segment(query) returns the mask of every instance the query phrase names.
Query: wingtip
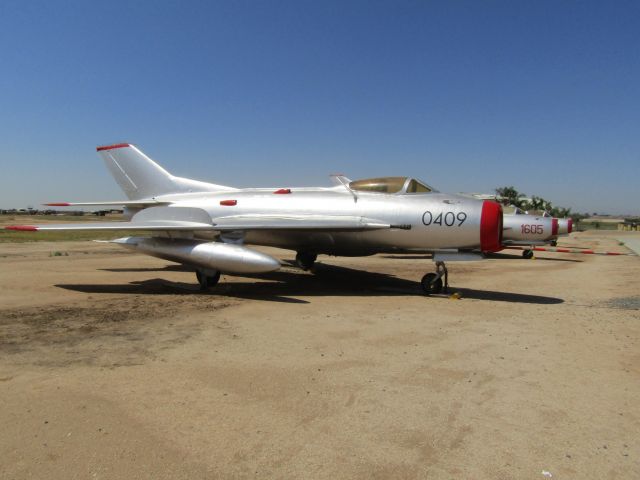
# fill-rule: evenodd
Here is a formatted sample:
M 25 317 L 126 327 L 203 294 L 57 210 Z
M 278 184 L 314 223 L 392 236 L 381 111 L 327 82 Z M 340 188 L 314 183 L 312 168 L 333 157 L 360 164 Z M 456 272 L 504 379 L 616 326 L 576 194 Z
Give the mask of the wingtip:
M 36 231 L 39 229 L 35 226 L 25 225 L 10 225 L 4 227 L 5 230 L 22 231 Z
M 96 147 L 96 151 L 102 151 L 120 148 L 124 148 L 129 147 L 132 145 L 128 143 L 120 143 L 118 144 L 108 145 L 104 146 L 100 146 Z

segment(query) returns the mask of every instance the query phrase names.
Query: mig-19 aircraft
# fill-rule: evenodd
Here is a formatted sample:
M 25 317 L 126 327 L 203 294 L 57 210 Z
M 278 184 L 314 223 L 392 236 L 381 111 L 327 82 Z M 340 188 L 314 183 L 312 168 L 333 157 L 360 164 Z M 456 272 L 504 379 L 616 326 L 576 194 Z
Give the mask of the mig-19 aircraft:
M 446 261 L 478 259 L 485 253 L 502 250 L 503 218 L 501 206 L 495 202 L 439 192 L 419 180 L 408 177 L 386 177 L 352 181 L 341 175 L 333 176 L 334 187 L 289 187 L 241 189 L 173 176 L 132 144 L 122 143 L 96 148 L 108 169 L 129 200 L 111 202 L 55 203 L 49 206 L 123 206 L 126 221 L 114 222 L 29 225 L 8 226 L 4 228 L 27 231 L 64 230 L 124 230 L 149 231 L 151 236 L 131 236 L 111 241 L 135 251 L 193 267 L 202 290 L 217 285 L 221 273 L 237 274 L 269 272 L 280 268 L 280 261 L 245 245 L 273 246 L 295 251 L 298 266 L 310 270 L 319 254 L 339 256 L 364 256 L 379 253 L 432 253 L 437 271 L 425 274 L 420 283 L 425 294 L 438 293 L 448 286 Z
M 573 222 L 571 218 L 554 218 L 546 211 L 539 215 L 534 214 L 512 205 L 503 205 L 503 247 L 508 248 L 523 248 L 522 256 L 527 259 L 533 257 L 533 247 L 550 244 L 554 247 L 557 243 L 558 237 L 570 234 L 573 229 Z M 491 194 L 472 193 L 462 195 L 484 200 L 492 200 L 503 203 L 504 198 Z
M 515 246 L 532 247 L 548 244 L 554 245 L 560 235 L 567 235 L 572 232 L 573 224 L 571 218 L 560 219 L 547 215 L 532 215 L 516 207 L 507 207 L 504 209 L 503 222 L 503 245 L 506 247 Z M 530 258 L 534 255 L 532 249 L 525 249 L 522 254 L 524 258 Z

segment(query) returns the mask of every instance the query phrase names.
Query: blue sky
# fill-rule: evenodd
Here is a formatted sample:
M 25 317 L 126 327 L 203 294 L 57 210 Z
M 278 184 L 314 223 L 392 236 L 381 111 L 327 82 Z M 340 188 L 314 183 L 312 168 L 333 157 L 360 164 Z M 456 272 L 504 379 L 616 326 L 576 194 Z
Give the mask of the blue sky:
M 497 186 L 509 185 L 579 211 L 640 214 L 640 3 L 635 1 L 362 1 L 218 1 L 44 2 L 4 0 L 0 5 L 0 207 L 21 207 L 49 201 L 113 200 L 124 198 L 95 153 L 96 145 L 131 141 L 174 174 L 238 186 L 328 185 L 328 173 L 341 172 L 353 178 L 383 175 L 414 175 L 445 191 L 491 192 Z

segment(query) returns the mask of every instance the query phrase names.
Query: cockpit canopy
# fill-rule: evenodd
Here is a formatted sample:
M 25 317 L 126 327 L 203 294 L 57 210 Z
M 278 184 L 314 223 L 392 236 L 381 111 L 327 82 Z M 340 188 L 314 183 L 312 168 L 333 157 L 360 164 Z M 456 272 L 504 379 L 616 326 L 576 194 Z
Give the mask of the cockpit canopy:
M 513 215 L 520 215 L 528 213 L 518 207 L 517 207 L 513 205 L 504 206 L 503 204 L 503 212 L 504 214 Z
M 357 180 L 349 183 L 349 188 L 357 192 L 370 192 L 377 193 L 400 194 L 428 193 L 438 191 L 420 181 L 410 177 L 383 177 L 376 178 Z

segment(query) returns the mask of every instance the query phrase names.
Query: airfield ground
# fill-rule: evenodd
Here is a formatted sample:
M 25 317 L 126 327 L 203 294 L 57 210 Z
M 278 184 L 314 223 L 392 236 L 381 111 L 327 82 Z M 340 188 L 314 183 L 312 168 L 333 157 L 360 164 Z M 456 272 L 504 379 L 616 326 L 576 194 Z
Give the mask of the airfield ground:
M 541 253 L 536 260 L 522 260 L 517 252 L 482 262 L 450 264 L 451 283 L 462 299 L 421 296 L 417 281 L 434 265 L 422 257 L 321 258 L 315 275 L 286 266 L 281 272 L 256 278 L 224 277 L 216 290 L 206 294 L 197 291 L 194 275 L 162 260 L 129 253 L 112 245 L 81 242 L 0 243 L 0 478 L 314 478 L 545 479 L 587 479 L 640 478 L 640 258 Z M 594 232 L 575 233 L 563 243 L 624 252 L 616 238 L 638 238 L 636 233 Z M 289 252 L 266 249 L 286 261 L 294 256 Z

